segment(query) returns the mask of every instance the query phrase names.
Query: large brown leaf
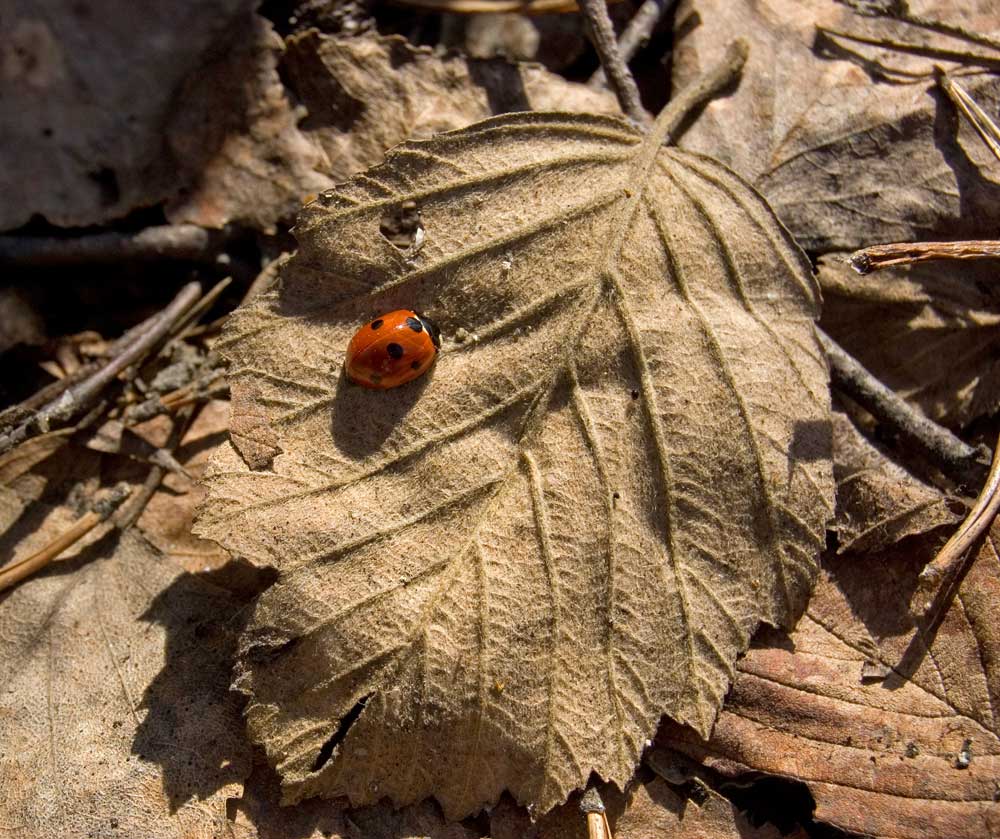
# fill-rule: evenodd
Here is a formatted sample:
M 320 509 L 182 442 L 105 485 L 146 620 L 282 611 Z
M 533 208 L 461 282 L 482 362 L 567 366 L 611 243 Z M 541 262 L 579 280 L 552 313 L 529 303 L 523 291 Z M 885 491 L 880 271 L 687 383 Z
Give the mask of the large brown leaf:
M 818 35 L 818 27 L 973 54 L 996 56 L 985 48 L 899 22 L 861 17 L 836 0 L 685 0 L 677 14 L 680 39 L 674 54 L 674 88 L 680 88 L 715 63 L 735 36 L 749 38 L 752 47 L 738 90 L 714 102 L 681 140 L 682 147 L 714 155 L 751 181 L 765 196 L 802 245 L 811 250 L 852 249 L 875 242 L 928 238 L 929 234 L 973 237 L 995 233 L 1000 195 L 1000 166 L 970 125 L 936 91 L 933 76 L 935 64 L 949 70 L 960 66 L 939 56 L 917 56 Z M 997 27 L 995 0 L 970 0 L 960 3 L 935 0 L 914 5 L 915 11 L 981 32 Z M 1000 78 L 982 73 L 961 80 L 991 114 L 997 112 Z
M 995 524 L 974 555 L 939 623 L 915 622 L 910 612 L 926 598 L 915 590 L 918 572 L 941 541 L 908 542 L 877 556 L 844 556 L 828 562 L 804 618 L 791 636 L 753 650 L 743 659 L 731 694 L 708 744 L 679 727 L 665 734 L 672 745 L 730 775 L 753 770 L 789 776 L 806 782 L 816 800 L 816 818 L 863 835 L 911 839 L 976 838 L 1000 834 L 1000 811 L 996 782 L 1000 768 L 1000 638 L 996 616 L 1000 598 L 1000 561 L 997 550 L 1000 528 Z M 865 662 L 879 662 L 888 674 L 881 681 L 862 680 L 862 673 L 874 672 Z
M 827 375 L 813 332 L 817 298 L 808 264 L 759 196 L 713 160 L 660 147 L 617 118 L 543 113 L 506 116 L 396 149 L 386 162 L 305 208 L 296 229 L 300 247 L 278 286 L 235 314 L 219 347 L 230 358 L 233 393 L 253 388 L 279 451 L 269 468 L 250 469 L 232 445 L 217 455 L 199 531 L 253 561 L 278 566 L 281 579 L 260 600 L 244 642 L 238 687 L 249 695 L 248 726 L 282 776 L 286 799 L 347 794 L 355 804 L 387 797 L 400 804 L 434 794 L 452 819 L 477 810 L 509 788 L 519 801 L 547 811 L 595 772 L 622 785 L 665 712 L 707 734 L 729 684 L 735 659 L 760 621 L 787 625 L 809 595 L 831 505 Z M 352 331 L 376 313 L 405 306 L 424 311 L 450 336 L 431 376 L 384 393 L 349 386 L 340 369 Z M 380 219 L 408 200 L 419 203 L 426 234 L 422 249 L 401 251 L 379 233 Z

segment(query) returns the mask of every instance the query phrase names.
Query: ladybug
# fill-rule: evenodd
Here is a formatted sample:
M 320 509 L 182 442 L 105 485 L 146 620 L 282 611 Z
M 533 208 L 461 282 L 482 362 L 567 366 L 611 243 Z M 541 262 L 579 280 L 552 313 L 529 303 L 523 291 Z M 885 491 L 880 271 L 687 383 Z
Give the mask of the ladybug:
M 411 310 L 396 310 L 378 317 L 359 329 L 349 343 L 344 364 L 346 373 L 350 381 L 367 388 L 386 389 L 404 384 L 420 376 L 428 370 L 435 360 L 440 344 L 440 331 L 431 320 Z

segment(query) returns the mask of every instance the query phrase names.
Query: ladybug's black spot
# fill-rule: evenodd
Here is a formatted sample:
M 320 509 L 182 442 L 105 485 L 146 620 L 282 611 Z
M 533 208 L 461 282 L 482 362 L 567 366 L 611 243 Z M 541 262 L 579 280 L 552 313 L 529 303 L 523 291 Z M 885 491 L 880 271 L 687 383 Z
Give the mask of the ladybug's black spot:
M 397 360 L 403 356 L 404 350 L 400 344 L 393 342 L 387 345 L 386 349 L 388 354 L 392 359 Z
M 383 324 L 383 319 L 377 319 L 371 323 L 371 328 L 374 330 L 378 330 Z
M 371 373 L 370 379 L 373 383 L 377 384 L 381 382 L 382 378 L 381 374 Z
M 419 360 L 415 360 L 411 363 L 410 367 L 415 370 L 419 368 L 421 363 Z
M 417 333 L 423 332 L 423 325 L 419 319 L 412 317 L 406 317 L 406 325 L 412 330 Z

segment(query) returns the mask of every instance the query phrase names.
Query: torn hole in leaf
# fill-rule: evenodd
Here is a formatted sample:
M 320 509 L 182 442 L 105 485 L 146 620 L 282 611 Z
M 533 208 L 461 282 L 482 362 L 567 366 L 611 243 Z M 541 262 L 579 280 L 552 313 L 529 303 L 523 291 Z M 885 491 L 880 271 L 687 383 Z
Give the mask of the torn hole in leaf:
M 318 771 L 329 761 L 337 747 L 343 742 L 352 726 L 358 719 L 365 708 L 371 695 L 365 695 L 342 718 L 336 731 L 322 746 L 312 767 L 313 772 Z
M 399 205 L 386 211 L 380 221 L 380 233 L 400 250 L 415 252 L 421 247 L 425 234 L 420 215 L 420 210 L 416 201 L 406 200 Z

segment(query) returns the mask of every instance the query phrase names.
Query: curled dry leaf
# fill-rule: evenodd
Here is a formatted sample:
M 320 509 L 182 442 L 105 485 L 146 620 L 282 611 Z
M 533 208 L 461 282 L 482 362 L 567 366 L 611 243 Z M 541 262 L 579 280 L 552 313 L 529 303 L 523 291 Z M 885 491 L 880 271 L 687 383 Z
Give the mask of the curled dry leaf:
M 537 65 L 515 63 L 504 59 L 472 60 L 457 54 L 441 57 L 428 48 L 415 47 L 399 36 L 338 38 L 311 30 L 289 38 L 283 63 L 286 79 L 310 115 L 300 124 L 303 131 L 324 150 L 327 162 L 325 171 L 338 182 L 381 162 L 388 149 L 408 139 L 424 138 L 506 112 L 535 109 L 619 114 L 618 102 L 609 91 L 596 92 L 580 84 L 571 83 Z
M 307 196 L 330 186 L 325 154 L 298 128 L 305 111 L 292 105 L 276 69 L 284 45 L 267 20 L 255 15 L 247 19 L 231 48 L 220 53 L 187 80 L 176 99 L 184 105 L 178 108 L 169 125 L 168 138 L 171 150 L 194 181 L 170 199 L 165 210 L 170 221 L 218 228 L 230 223 L 239 223 L 273 233 L 277 221 L 292 218 Z
M 270 469 L 251 470 L 234 447 L 222 448 L 208 476 L 210 495 L 196 529 L 237 554 L 279 568 L 280 581 L 261 598 L 244 640 L 237 684 L 248 696 L 248 727 L 282 777 L 286 800 L 344 794 L 357 804 L 388 797 L 399 805 L 435 794 L 450 819 L 476 811 L 507 790 L 542 813 L 584 784 L 592 771 L 623 785 L 665 712 L 707 733 L 729 684 L 734 659 L 759 623 L 788 624 L 808 597 L 832 504 L 827 372 L 814 335 L 817 296 L 808 264 L 761 198 L 723 167 L 706 158 L 660 147 L 618 118 L 539 113 L 501 117 L 394 150 L 387 161 L 306 207 L 295 230 L 301 247 L 276 286 L 234 314 L 218 347 L 230 360 L 233 393 L 253 387 L 280 449 Z M 435 318 L 448 340 L 431 373 L 398 390 L 374 391 L 349 386 L 341 370 L 348 339 L 372 315 L 407 306 Z M 380 234 L 380 220 L 409 200 L 418 203 L 426 236 L 419 252 L 401 251 Z
M 1000 634 L 995 616 L 1000 605 L 1000 528 L 997 524 L 979 546 L 941 618 L 932 624 L 915 623 L 910 610 L 925 598 L 917 588 L 917 576 L 941 542 L 930 538 L 902 544 L 878 556 L 841 557 L 828 561 L 805 616 L 791 636 L 753 650 L 741 661 L 733 689 L 708 744 L 679 726 L 666 733 L 668 743 L 730 775 L 752 770 L 787 776 L 806 782 L 816 801 L 816 817 L 853 833 L 902 839 L 977 839 L 1000 834 L 996 779 L 1000 776 Z M 881 682 L 860 681 L 867 661 L 881 662 L 887 675 Z
M 1000 334 L 1000 294 L 995 267 L 988 264 L 933 263 L 881 270 L 874 274 L 859 276 L 850 266 L 845 255 L 830 255 L 820 258 L 819 278 L 824 298 L 822 327 L 879 379 L 922 408 L 933 420 L 959 427 L 1000 408 L 1000 362 L 995 351 Z
M 733 37 L 747 37 L 752 45 L 739 87 L 731 96 L 714 101 L 681 140 L 682 147 L 715 155 L 755 184 L 802 245 L 810 250 L 851 249 L 876 242 L 905 241 L 939 235 L 970 238 L 995 234 L 1000 203 L 1000 165 L 975 132 L 934 85 L 934 65 L 950 70 L 960 66 L 939 56 L 914 56 L 819 34 L 820 27 L 997 58 L 985 48 L 895 21 L 861 17 L 836 0 L 684 0 L 676 16 L 679 38 L 674 54 L 673 88 L 680 88 L 717 61 Z M 996 28 L 995 0 L 961 2 L 921 2 L 919 12 L 984 33 Z M 983 72 L 963 78 L 962 83 L 987 111 L 995 114 L 1000 103 L 1000 77 Z
M 892 460 L 878 447 L 866 439 L 843 412 L 835 411 L 833 415 L 834 474 L 837 486 L 837 514 L 835 525 L 838 536 L 838 552 L 855 551 L 871 552 L 888 547 L 906 537 L 926 533 L 939 527 L 957 522 L 960 517 L 951 509 L 945 496 L 938 490 L 922 482 Z

